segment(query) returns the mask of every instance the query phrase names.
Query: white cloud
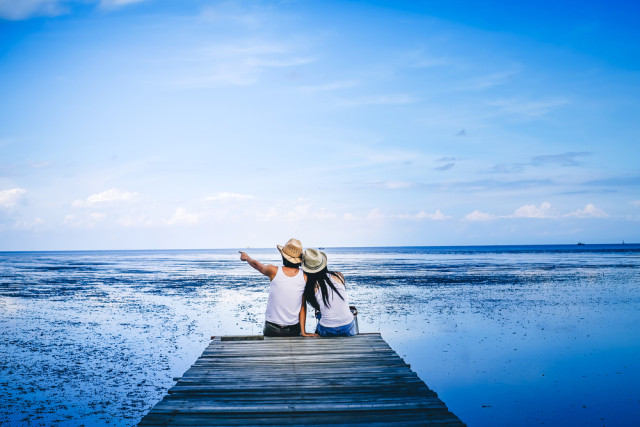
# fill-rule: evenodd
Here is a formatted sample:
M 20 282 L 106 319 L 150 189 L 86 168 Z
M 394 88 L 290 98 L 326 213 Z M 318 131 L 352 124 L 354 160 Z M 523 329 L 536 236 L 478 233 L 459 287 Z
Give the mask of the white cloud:
M 0 207 L 12 207 L 16 205 L 21 199 L 27 191 L 23 189 L 19 188 L 13 188 L 15 189 L 0 190 Z
M 520 218 L 552 218 L 556 216 L 552 211 L 551 206 L 549 202 L 543 202 L 538 208 L 534 205 L 525 205 L 515 210 L 512 216 Z
M 586 205 L 583 209 L 579 209 L 564 215 L 566 217 L 588 218 L 589 217 L 602 218 L 611 216 L 608 213 L 601 209 L 596 207 L 591 203 Z
M 359 219 L 354 215 L 348 212 L 343 215 L 343 219 L 350 221 Z
M 199 215 L 190 213 L 187 212 L 185 208 L 180 207 L 177 208 L 173 217 L 169 219 L 167 223 L 170 225 L 196 225 L 199 221 Z
M 204 199 L 206 201 L 231 200 L 239 201 L 253 199 L 254 197 L 253 195 L 233 193 L 227 192 L 220 192 L 213 196 L 209 196 Z
M 60 0 L 0 0 L 0 18 L 11 20 L 20 20 L 38 16 L 57 16 L 68 12 L 68 9 L 62 5 Z
M 118 203 L 135 201 L 138 197 L 138 193 L 122 191 L 117 189 L 111 189 L 103 192 L 91 195 L 85 200 L 77 200 L 72 203 L 72 207 L 87 207 L 101 205 L 108 205 Z
M 405 219 L 409 219 L 420 220 L 424 219 L 437 220 L 442 220 L 451 219 L 452 217 L 444 214 L 439 210 L 437 210 L 433 213 L 428 213 L 424 211 L 421 211 L 416 214 L 399 214 L 397 218 Z
M 637 200 L 630 202 L 633 206 L 639 207 L 640 205 L 640 200 Z
M 478 210 L 474 210 L 474 211 L 466 215 L 465 216 L 465 220 L 470 221 L 487 221 L 492 220 L 496 218 L 496 216 L 489 213 L 485 213 Z

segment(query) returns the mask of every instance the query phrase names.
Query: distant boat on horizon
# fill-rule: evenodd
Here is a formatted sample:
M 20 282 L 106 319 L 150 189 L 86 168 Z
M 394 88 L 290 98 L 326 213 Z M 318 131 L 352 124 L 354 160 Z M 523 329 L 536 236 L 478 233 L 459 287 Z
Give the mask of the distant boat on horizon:
M 586 244 L 582 242 L 578 242 L 577 245 L 584 245 Z

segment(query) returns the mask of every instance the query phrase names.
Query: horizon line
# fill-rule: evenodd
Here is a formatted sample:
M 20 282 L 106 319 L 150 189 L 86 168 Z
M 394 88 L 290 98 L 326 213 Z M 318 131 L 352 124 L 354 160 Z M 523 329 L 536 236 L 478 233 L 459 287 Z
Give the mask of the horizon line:
M 488 247 L 522 247 L 526 246 L 531 247 L 560 246 L 570 247 L 601 246 L 639 246 L 640 243 L 628 243 L 623 241 L 619 243 L 562 243 L 540 244 L 487 244 L 465 245 L 403 245 L 381 246 L 327 246 L 317 247 L 320 249 L 375 249 L 398 248 L 459 248 Z M 243 250 L 264 250 L 273 249 L 270 247 L 255 247 L 246 246 L 242 247 L 208 248 L 178 248 L 114 249 L 65 249 L 43 250 L 0 250 L 0 253 L 33 253 L 56 252 L 140 252 L 163 251 L 213 251 L 236 250 L 246 252 Z

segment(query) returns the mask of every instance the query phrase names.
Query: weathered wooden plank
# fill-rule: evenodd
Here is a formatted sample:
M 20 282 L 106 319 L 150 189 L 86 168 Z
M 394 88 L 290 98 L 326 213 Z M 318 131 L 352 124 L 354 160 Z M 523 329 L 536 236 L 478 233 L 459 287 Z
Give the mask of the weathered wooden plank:
M 317 397 L 341 395 L 348 399 L 352 396 L 366 395 L 374 395 L 382 397 L 391 396 L 398 398 L 409 396 L 418 395 L 428 396 L 432 391 L 425 386 L 413 387 L 406 387 L 389 390 L 382 390 L 373 387 L 365 388 L 361 387 L 345 388 L 341 388 L 337 394 L 335 389 L 327 388 L 305 389 L 301 389 L 295 392 L 287 387 L 263 389 L 254 388 L 230 390 L 221 389 L 217 390 L 209 390 L 203 389 L 194 391 L 186 390 L 181 391 L 169 390 L 169 395 L 173 398 L 181 398 L 188 395 L 192 398 L 196 396 L 207 396 L 211 397 L 218 396 L 275 396 L 302 397 Z
M 260 340 L 264 340 L 264 336 L 260 335 L 254 335 L 252 336 L 226 336 L 220 337 L 221 342 L 222 341 L 249 341 Z
M 277 425 L 300 426 L 319 425 L 347 426 L 354 425 L 383 426 L 416 425 L 458 426 L 462 425 L 459 420 L 443 409 L 427 410 L 412 410 L 372 411 L 367 409 L 363 411 L 354 411 L 350 413 L 336 412 L 304 413 L 249 413 L 227 414 L 222 417 L 212 418 L 208 415 L 194 414 L 159 414 L 148 418 L 146 423 L 142 421 L 141 425 L 196 425 L 200 426 L 221 425 Z
M 438 399 L 418 399 L 410 401 L 388 401 L 338 402 L 327 402 L 323 401 L 309 402 L 272 402 L 268 405 L 255 402 L 238 403 L 226 402 L 211 402 L 203 403 L 183 402 L 179 403 L 172 401 L 160 402 L 155 409 L 158 413 L 172 413 L 186 411 L 191 413 L 200 412 L 206 413 L 249 412 L 284 412 L 288 411 L 297 412 L 342 411 L 359 411 L 365 409 L 385 410 L 406 409 L 441 408 L 446 406 Z
M 280 394 L 248 394 L 244 395 L 234 394 L 220 394 L 216 396 L 206 396 L 176 395 L 164 399 L 157 404 L 166 407 L 172 405 L 192 404 L 197 405 L 226 402 L 277 402 L 283 399 L 291 401 L 292 395 L 282 393 Z M 391 395 L 384 396 L 371 392 L 354 395 L 349 395 L 347 400 L 344 395 L 328 394 L 323 395 L 322 399 L 318 399 L 318 395 L 296 395 L 295 403 L 316 402 L 321 401 L 326 404 L 334 402 L 343 403 L 347 401 L 355 403 L 367 403 L 375 401 L 392 402 L 399 400 L 397 395 Z M 402 397 L 402 402 L 417 402 L 428 401 L 441 402 L 435 393 L 417 395 L 407 394 Z

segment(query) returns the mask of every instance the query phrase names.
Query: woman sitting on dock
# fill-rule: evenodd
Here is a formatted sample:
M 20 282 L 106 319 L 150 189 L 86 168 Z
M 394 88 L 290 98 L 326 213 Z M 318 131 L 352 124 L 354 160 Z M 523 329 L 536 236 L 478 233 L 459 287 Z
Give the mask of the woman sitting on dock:
M 321 336 L 347 336 L 356 335 L 354 317 L 349 307 L 346 291 L 344 276 L 338 272 L 328 271 L 327 266 L 327 257 L 324 252 L 314 249 L 305 249 L 303 256 L 302 269 L 306 274 L 307 278 L 304 293 L 304 299 L 316 309 L 320 311 L 321 316 L 315 332 Z

